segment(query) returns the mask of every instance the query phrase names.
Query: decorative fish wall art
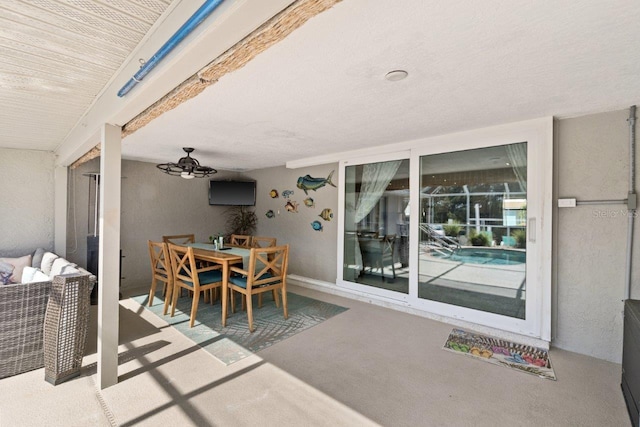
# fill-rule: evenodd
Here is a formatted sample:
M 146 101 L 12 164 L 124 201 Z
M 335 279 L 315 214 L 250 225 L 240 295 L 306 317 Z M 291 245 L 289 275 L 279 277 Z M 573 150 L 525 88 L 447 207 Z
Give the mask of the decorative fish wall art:
M 273 198 L 278 198 L 279 196 L 278 191 L 276 189 L 272 189 L 269 193 L 270 197 Z
M 316 220 L 312 222 L 311 225 L 313 229 L 313 230 L 318 231 L 323 231 L 323 226 L 320 221 Z
M 286 204 L 285 205 L 285 210 L 289 211 L 287 212 L 297 213 L 299 204 L 295 201 L 288 200 Z
M 331 220 L 333 217 L 332 209 L 328 208 L 324 208 L 318 216 L 320 216 L 323 220 L 327 221 L 331 221 Z
M 313 198 L 309 197 L 303 200 L 304 204 L 304 205 L 310 208 L 311 208 L 315 207 L 315 203 Z
M 282 193 L 283 198 L 288 199 L 294 194 L 294 191 L 292 190 L 284 190 Z
M 318 189 L 323 187 L 328 184 L 334 187 L 337 187 L 331 180 L 332 177 L 335 171 L 331 171 L 327 178 L 314 178 L 307 174 L 307 175 L 298 178 L 297 184 L 297 188 L 302 189 L 307 195 L 309 190 L 317 191 Z
M 275 217 L 275 214 L 273 210 L 268 210 L 265 214 L 266 217 L 270 219 Z

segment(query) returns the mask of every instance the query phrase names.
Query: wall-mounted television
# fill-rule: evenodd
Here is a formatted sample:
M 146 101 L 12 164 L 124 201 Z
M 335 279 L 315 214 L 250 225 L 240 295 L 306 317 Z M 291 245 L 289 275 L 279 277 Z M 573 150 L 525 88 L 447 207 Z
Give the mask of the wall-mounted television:
M 208 195 L 210 205 L 237 206 L 254 206 L 256 199 L 256 181 L 210 180 Z

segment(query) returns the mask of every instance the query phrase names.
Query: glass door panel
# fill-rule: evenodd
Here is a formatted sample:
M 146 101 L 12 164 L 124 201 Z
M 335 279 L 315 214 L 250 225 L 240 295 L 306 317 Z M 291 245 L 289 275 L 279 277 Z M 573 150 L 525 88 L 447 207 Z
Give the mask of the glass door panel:
M 420 202 L 418 268 L 418 298 L 425 299 L 519 319 L 525 319 L 526 295 L 527 173 L 527 142 L 461 151 L 420 156 Z
M 409 159 L 395 160 L 346 166 L 344 172 L 344 212 L 343 263 L 342 280 L 408 295 L 409 287 L 409 189 Z

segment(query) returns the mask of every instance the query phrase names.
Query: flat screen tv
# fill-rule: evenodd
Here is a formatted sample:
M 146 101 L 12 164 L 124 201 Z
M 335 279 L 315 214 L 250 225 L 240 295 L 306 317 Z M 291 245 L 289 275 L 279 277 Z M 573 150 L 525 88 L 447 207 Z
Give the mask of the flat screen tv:
M 209 189 L 208 196 L 210 205 L 237 206 L 254 206 L 256 199 L 256 181 L 231 181 L 211 180 L 209 184 Z

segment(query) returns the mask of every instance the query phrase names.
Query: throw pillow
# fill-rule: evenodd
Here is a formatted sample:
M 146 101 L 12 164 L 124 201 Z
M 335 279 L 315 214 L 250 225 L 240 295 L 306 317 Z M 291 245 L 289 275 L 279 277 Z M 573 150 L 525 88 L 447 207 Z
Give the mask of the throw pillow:
M 28 266 L 23 269 L 22 279 L 21 277 L 21 283 L 31 283 L 33 279 L 36 272 L 39 271 L 37 268 Z
M 0 285 L 6 285 L 11 283 L 10 280 L 14 270 L 14 266 L 13 265 L 6 262 L 4 262 L 0 261 Z
M 53 263 L 58 257 L 59 256 L 51 252 L 45 252 L 43 255 L 41 264 L 40 269 L 44 274 L 48 275 L 50 274 Z
M 51 269 L 49 273 L 49 277 L 51 277 L 62 274 L 70 274 L 72 271 L 67 271 L 71 269 L 78 271 L 74 268 L 76 265 L 63 258 L 59 257 L 53 261 Z
M 33 255 L 32 261 L 32 265 L 30 266 L 40 269 L 41 267 L 42 260 L 43 256 L 46 251 L 44 248 L 37 248 Z
M 22 282 L 24 283 L 28 283 L 45 282 L 50 280 L 50 278 L 40 270 L 36 270 L 32 278 L 27 282 Z
M 48 281 L 50 280 L 48 276 L 38 269 L 33 267 L 25 267 L 23 271 L 22 280 L 23 284 Z
M 31 254 L 16 258 L 0 258 L 0 261 L 6 262 L 14 266 L 13 274 L 11 277 L 11 283 L 20 283 L 21 277 L 22 279 L 22 274 L 24 267 L 31 266 L 32 258 Z

